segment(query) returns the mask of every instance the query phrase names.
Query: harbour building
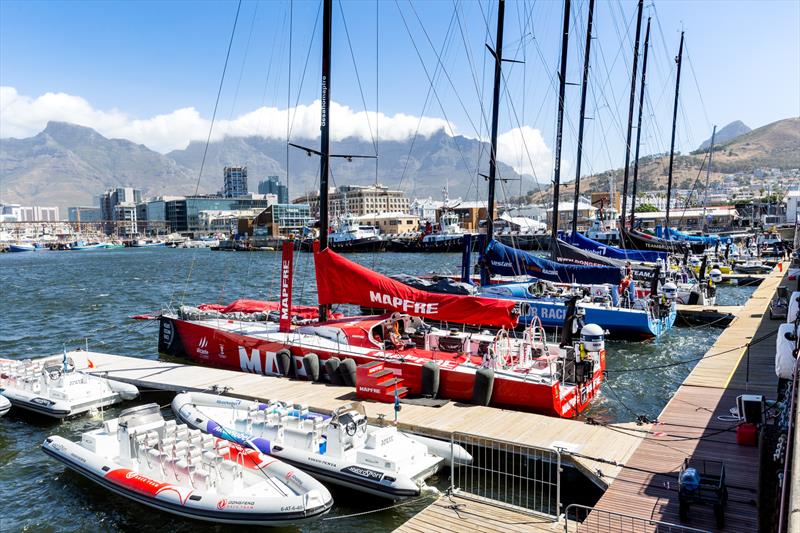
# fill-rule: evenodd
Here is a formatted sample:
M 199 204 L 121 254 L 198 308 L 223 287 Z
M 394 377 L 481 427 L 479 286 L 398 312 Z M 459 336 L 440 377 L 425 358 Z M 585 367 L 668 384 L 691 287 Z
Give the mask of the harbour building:
M 229 222 L 242 216 L 252 216 L 253 210 L 263 210 L 276 202 L 276 195 L 259 195 L 251 194 L 245 197 L 233 198 L 224 198 L 217 196 L 192 196 L 166 200 L 157 200 L 153 202 L 152 209 L 148 209 L 148 217 L 150 212 L 161 217 L 162 209 L 164 220 L 171 231 L 187 234 L 204 233 L 227 227 Z
M 288 187 L 280 182 L 279 176 L 268 176 L 266 180 L 260 181 L 258 185 L 258 194 L 275 194 L 277 197 L 277 203 L 282 204 L 288 204 Z
M 82 206 L 68 207 L 68 221 L 80 223 L 96 223 L 102 221 L 102 213 L 100 207 Z
M 136 205 L 142 202 L 142 190 L 129 187 L 119 187 L 107 190 L 99 197 L 99 204 L 105 233 L 109 235 L 115 232 L 115 227 L 119 222 L 123 226 L 122 231 L 122 235 L 132 235 L 136 234 L 137 228 L 137 218 Z
M 345 214 L 356 216 L 379 213 L 396 212 L 408 213 L 410 208 L 409 200 L 404 191 L 390 189 L 386 186 L 379 184 L 366 186 L 354 185 L 347 185 L 332 189 L 329 195 L 329 215 L 331 220 L 335 220 Z M 319 216 L 319 194 L 309 194 L 294 200 L 294 204 L 310 204 L 312 216 Z
M 225 166 L 224 171 L 223 196 L 226 198 L 234 198 L 247 196 L 248 192 L 247 175 L 247 166 Z

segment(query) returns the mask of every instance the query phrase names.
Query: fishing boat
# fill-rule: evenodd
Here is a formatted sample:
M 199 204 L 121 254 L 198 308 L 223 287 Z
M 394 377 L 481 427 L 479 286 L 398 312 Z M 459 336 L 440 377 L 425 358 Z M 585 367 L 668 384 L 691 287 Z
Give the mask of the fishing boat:
M 0 417 L 4 416 L 11 408 L 11 404 L 9 400 L 4 397 L 5 396 L 0 395 Z
M 389 242 L 381 237 L 377 228 L 373 226 L 359 224 L 358 220 L 352 215 L 347 214 L 340 217 L 337 229 L 328 235 L 328 241 L 331 248 L 338 252 L 376 252 L 386 250 Z M 313 247 L 313 239 L 309 239 L 301 242 L 300 250 L 311 251 Z
M 177 395 L 171 404 L 176 417 L 190 426 L 215 436 L 264 453 L 301 468 L 321 480 L 377 496 L 398 499 L 419 495 L 426 479 L 444 465 L 450 465 L 450 444 L 423 438 L 418 439 L 400 432 L 393 426 L 380 427 L 369 425 L 363 406 L 359 403 L 348 403 L 337 409 L 332 416 L 311 412 L 303 405 L 292 405 L 277 401 L 263 403 L 204 393 L 186 392 Z M 471 462 L 471 457 L 457 444 L 456 455 L 460 462 Z M 430 450 L 431 441 L 438 443 L 438 454 Z
M 138 389 L 132 385 L 95 376 L 88 374 L 76 367 L 76 363 L 65 351 L 60 361 L 53 359 L 42 361 L 19 361 L 4 359 L 0 361 L 0 393 L 15 407 L 43 415 L 59 419 L 78 415 L 119 403 L 124 400 L 132 400 L 138 396 Z
M 41 446 L 44 452 L 107 490 L 147 506 L 182 517 L 224 524 L 273 526 L 292 525 L 318 519 L 329 511 L 333 502 L 329 491 L 320 483 L 304 472 L 279 460 L 187 427 L 164 419 L 157 404 L 147 404 L 123 411 L 119 418 L 106 421 L 101 428 L 83 433 L 80 442 L 73 442 L 59 436 L 49 436 Z
M 436 226 L 429 223 L 423 232 L 410 237 L 391 239 L 391 250 L 396 252 L 413 253 L 448 253 L 459 252 L 463 247 L 465 233 L 459 223 L 458 215 L 451 211 L 442 213 Z
M 132 247 L 165 247 L 167 243 L 163 240 L 159 239 L 136 239 L 131 244 Z
M 26 252 L 31 252 L 36 250 L 35 244 L 18 242 L 19 243 L 9 243 L 8 248 L 9 252 L 15 253 Z

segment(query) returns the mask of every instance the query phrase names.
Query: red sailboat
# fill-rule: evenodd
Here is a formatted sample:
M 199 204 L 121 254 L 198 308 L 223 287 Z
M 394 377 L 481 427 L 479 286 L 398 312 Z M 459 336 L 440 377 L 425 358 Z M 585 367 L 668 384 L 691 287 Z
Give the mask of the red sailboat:
M 366 305 L 379 303 L 394 312 L 378 316 L 357 316 L 304 324 L 292 324 L 291 287 L 291 246 L 284 247 L 280 309 L 281 323 L 227 319 L 224 315 L 212 318 L 162 314 L 158 349 L 165 353 L 187 357 L 200 364 L 261 374 L 338 382 L 341 374 L 337 367 L 349 358 L 357 365 L 381 361 L 414 394 L 433 393 L 439 398 L 488 404 L 573 418 L 587 406 L 601 384 L 606 361 L 602 333 L 587 325 L 579 342 L 572 343 L 568 334 L 560 345 L 546 343 L 541 329 L 534 325 L 515 338 L 508 331 L 517 324 L 513 302 L 467 296 L 427 293 L 407 286 L 350 261 L 328 249 L 314 253 L 320 305 L 343 303 Z M 432 328 L 419 317 L 445 322 L 491 325 L 501 329 L 498 334 L 478 333 Z M 438 390 L 424 390 L 423 373 L 436 373 Z
M 355 384 L 356 366 L 378 363 L 396 376 L 411 393 L 570 417 L 580 414 L 600 388 L 605 365 L 604 332 L 596 325 L 583 326 L 579 343 L 572 340 L 575 308 L 573 299 L 560 345 L 547 344 L 540 324 L 534 323 L 517 338 L 508 334 L 517 323 L 514 301 L 422 292 L 352 262 L 327 249 L 329 158 L 362 156 L 333 156 L 329 149 L 330 54 L 332 1 L 323 1 L 321 101 L 321 143 L 319 151 L 304 146 L 300 149 L 320 156 L 320 241 L 314 248 L 321 322 L 311 322 L 293 313 L 291 301 L 292 243 L 284 244 L 281 275 L 280 324 L 225 315 L 220 309 L 211 317 L 194 308 L 160 316 L 159 350 L 174 355 L 183 355 L 201 364 L 264 374 Z M 392 311 L 386 315 L 327 319 L 330 304 L 348 304 L 383 307 Z M 500 327 L 497 334 L 431 328 L 420 316 L 440 322 Z M 494 156 L 490 167 L 489 228 L 493 220 Z M 495 111 L 499 97 L 499 66 L 495 73 Z M 499 65 L 502 42 L 498 35 L 497 61 Z M 496 111 L 493 132 L 492 146 L 496 146 Z M 502 32 L 502 16 L 498 17 L 498 29 Z

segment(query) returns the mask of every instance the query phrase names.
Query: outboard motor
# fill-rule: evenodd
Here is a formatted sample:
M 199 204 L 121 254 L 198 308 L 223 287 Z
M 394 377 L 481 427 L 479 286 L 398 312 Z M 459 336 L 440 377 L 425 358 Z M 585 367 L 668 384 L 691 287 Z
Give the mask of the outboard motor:
M 676 284 L 670 281 L 664 284 L 662 288 L 662 293 L 663 295 L 669 303 L 673 302 L 677 297 L 677 288 Z
M 598 353 L 604 349 L 604 337 L 605 333 L 599 325 L 595 324 L 589 324 L 582 327 L 580 333 L 580 342 L 576 349 L 577 355 L 574 365 L 574 382 L 577 384 L 583 384 L 591 381 L 594 374 L 594 369 L 595 359 L 592 354 Z
M 723 278 L 721 270 L 714 268 L 709 273 L 709 279 L 715 284 L 721 283 Z
M 662 287 L 661 294 L 662 298 L 658 305 L 659 313 L 659 317 L 663 318 L 669 315 L 672 305 L 677 299 L 677 285 L 671 281 L 666 283 Z
M 581 329 L 580 336 L 581 345 L 586 352 L 599 352 L 604 350 L 604 340 L 605 332 L 598 324 L 587 324 Z

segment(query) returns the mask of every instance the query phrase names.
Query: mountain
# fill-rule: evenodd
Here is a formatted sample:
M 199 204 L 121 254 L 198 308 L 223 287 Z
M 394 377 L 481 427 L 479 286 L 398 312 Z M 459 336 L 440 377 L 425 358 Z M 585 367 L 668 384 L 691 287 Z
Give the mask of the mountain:
M 61 122 L 50 122 L 42 132 L 28 139 L 1 139 L 0 144 L 0 202 L 59 206 L 96 205 L 98 195 L 108 188 L 122 186 L 140 187 L 146 196 L 165 194 L 180 195 L 216 192 L 222 187 L 222 168 L 227 165 L 248 165 L 249 190 L 256 191 L 258 182 L 270 175 L 286 176 L 287 150 L 285 141 L 255 137 L 230 137 L 209 144 L 202 175 L 198 181 L 205 143 L 193 142 L 185 149 L 162 155 L 144 146 L 122 139 L 108 139 L 90 128 Z M 414 141 L 380 141 L 377 180 L 385 185 L 406 190 L 411 197 L 441 197 L 441 189 L 447 182 L 451 196 L 474 200 L 487 197 L 485 181 L 475 179 L 475 163 L 481 155 L 481 173 L 488 173 L 488 144 L 464 137 L 451 137 L 441 130 L 427 137 L 419 137 Z M 288 152 L 291 199 L 318 188 L 319 159 L 291 146 Z M 370 185 L 376 181 L 375 160 L 363 158 L 333 158 L 331 162 L 331 185 L 353 184 Z M 332 143 L 331 150 L 334 154 L 375 156 L 375 149 L 371 142 L 351 138 Z M 508 165 L 499 163 L 499 175 L 509 179 L 518 179 L 519 175 Z M 297 144 L 318 148 L 318 140 L 295 140 Z
M 127 185 L 140 187 L 153 193 L 171 190 L 187 190 L 192 178 L 188 171 L 170 159 L 143 146 L 121 139 L 107 139 L 91 128 L 60 122 L 50 122 L 43 131 L 33 137 L 25 139 L 3 139 L 0 143 L 0 201 L 4 202 L 65 207 L 77 205 L 97 205 L 97 196 L 109 187 Z
M 719 145 L 724 144 L 735 139 L 737 137 L 753 130 L 742 122 L 738 120 L 733 122 L 732 122 L 717 131 L 715 138 L 715 144 Z M 697 150 L 700 151 L 706 151 L 709 147 L 712 139 L 710 138 L 701 143 Z
M 440 197 L 442 187 L 448 182 L 451 196 L 460 196 L 472 199 L 485 197 L 485 185 L 482 178 L 478 184 L 478 196 L 474 179 L 475 171 L 474 165 L 482 149 L 482 173 L 488 172 L 488 145 L 462 136 L 452 137 L 440 130 L 429 137 L 418 137 L 412 146 L 411 140 L 397 141 L 381 141 L 378 146 L 378 174 L 376 179 L 375 148 L 371 142 L 350 138 L 331 143 L 331 154 L 371 157 L 367 158 L 354 157 L 351 161 L 341 157 L 331 158 L 331 185 L 370 185 L 377 181 L 388 186 L 405 190 L 413 197 Z M 316 156 L 310 157 L 301 148 L 289 147 L 288 154 L 285 141 L 258 137 L 227 138 L 210 144 L 203 174 L 203 184 L 212 179 L 218 181 L 223 166 L 233 164 L 247 165 L 250 190 L 255 190 L 258 181 L 270 175 L 285 176 L 288 155 L 290 196 L 294 198 L 318 189 L 319 160 Z M 205 144 L 193 141 L 186 149 L 171 152 L 165 155 L 197 175 Z M 509 166 L 499 163 L 500 175 L 515 179 L 520 176 Z M 318 141 L 296 140 L 296 144 L 318 150 Z
M 778 121 L 750 131 L 724 143 L 715 144 L 710 183 L 721 181 L 724 176 L 741 172 L 751 172 L 757 168 L 774 168 L 787 169 L 800 168 L 800 116 Z M 693 152 L 689 155 L 675 154 L 673 170 L 673 188 L 691 189 L 699 175 L 704 181 L 707 150 Z M 657 154 L 640 158 L 638 191 L 667 190 L 669 154 Z M 581 192 L 608 191 L 610 180 L 614 178 L 616 190 L 621 192 L 623 181 L 623 169 L 614 169 L 581 179 Z M 527 199 L 535 201 L 551 199 L 552 188 L 535 193 L 530 192 Z M 572 197 L 574 189 L 572 182 L 561 185 L 562 200 Z

